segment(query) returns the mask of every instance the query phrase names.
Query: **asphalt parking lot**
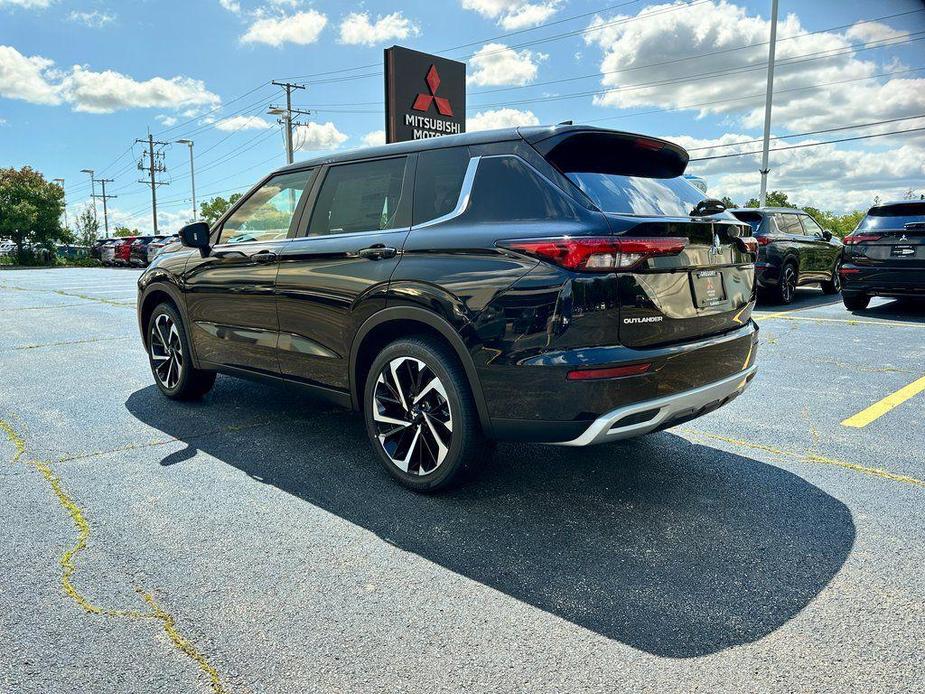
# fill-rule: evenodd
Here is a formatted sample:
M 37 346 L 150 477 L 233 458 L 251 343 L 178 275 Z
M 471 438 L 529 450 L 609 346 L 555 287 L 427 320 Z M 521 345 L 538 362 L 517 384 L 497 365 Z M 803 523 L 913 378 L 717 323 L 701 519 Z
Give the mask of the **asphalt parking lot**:
M 424 498 L 397 487 L 368 451 L 360 419 L 294 390 L 221 378 L 203 404 L 177 404 L 160 396 L 152 382 L 135 323 L 133 269 L 0 271 L 0 561 L 0 691 L 294 692 L 299 691 L 923 691 L 925 681 L 925 391 L 893 407 L 875 404 L 925 376 L 925 310 L 882 299 L 854 315 L 816 289 L 801 289 L 790 308 L 760 308 L 760 372 L 748 392 L 727 407 L 681 427 L 632 441 L 585 450 L 501 443 L 475 483 L 449 494 Z

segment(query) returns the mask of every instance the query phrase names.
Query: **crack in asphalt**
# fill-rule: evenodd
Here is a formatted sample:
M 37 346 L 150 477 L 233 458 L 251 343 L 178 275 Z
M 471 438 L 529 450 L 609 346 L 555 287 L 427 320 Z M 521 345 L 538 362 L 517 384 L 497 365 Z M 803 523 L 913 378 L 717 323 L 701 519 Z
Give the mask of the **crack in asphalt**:
M 46 462 L 26 458 L 27 449 L 25 441 L 11 425 L 0 419 L 0 428 L 16 450 L 11 462 L 15 464 L 21 461 L 39 472 L 48 484 L 62 507 L 67 511 L 77 531 L 77 542 L 62 554 L 58 562 L 62 568 L 61 584 L 66 594 L 88 613 L 100 616 L 138 620 L 153 620 L 159 622 L 164 632 L 175 648 L 195 662 L 203 673 L 208 677 L 213 694 L 223 694 L 227 691 L 223 686 L 217 670 L 194 644 L 180 633 L 173 615 L 161 607 L 152 594 L 135 587 L 136 591 L 149 606 L 149 611 L 107 608 L 96 605 L 81 594 L 71 579 L 76 570 L 76 557 L 87 546 L 91 528 L 82 510 L 64 488 L 61 480 Z

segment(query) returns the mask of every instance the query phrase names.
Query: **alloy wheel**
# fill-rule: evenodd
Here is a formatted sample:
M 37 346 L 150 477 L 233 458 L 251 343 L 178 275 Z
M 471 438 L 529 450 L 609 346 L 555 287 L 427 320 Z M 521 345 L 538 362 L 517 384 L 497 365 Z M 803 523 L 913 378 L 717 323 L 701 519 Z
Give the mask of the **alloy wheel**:
M 393 464 L 405 473 L 421 476 L 434 472 L 445 460 L 452 441 L 453 419 L 448 396 L 444 385 L 434 371 L 422 361 L 411 357 L 399 357 L 389 361 L 378 374 L 371 404 L 371 414 L 376 427 L 378 441 Z
M 792 266 L 787 265 L 784 269 L 782 281 L 781 294 L 784 301 L 789 303 L 792 297 L 796 287 L 796 274 Z
M 184 366 L 183 351 L 179 333 L 176 326 L 168 314 L 159 314 L 152 325 L 149 342 L 153 371 L 160 384 L 168 390 L 174 390 L 180 381 Z
M 840 271 L 841 265 L 842 264 L 838 263 L 833 271 L 832 284 L 836 293 L 841 292 L 841 288 Z

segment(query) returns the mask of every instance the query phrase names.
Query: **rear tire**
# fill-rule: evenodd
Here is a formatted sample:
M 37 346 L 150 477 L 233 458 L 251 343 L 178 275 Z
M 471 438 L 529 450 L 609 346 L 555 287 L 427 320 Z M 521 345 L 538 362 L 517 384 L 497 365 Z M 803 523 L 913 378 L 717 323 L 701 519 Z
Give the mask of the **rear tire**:
M 798 273 L 795 264 L 791 262 L 786 262 L 782 267 L 778 283 L 774 291 L 774 298 L 778 304 L 790 304 L 793 300 L 796 288 L 798 284 Z
M 165 302 L 156 306 L 148 321 L 147 343 L 149 361 L 156 385 L 163 394 L 174 400 L 198 400 L 210 391 L 214 384 L 216 376 L 215 371 L 204 371 L 193 367 L 188 339 L 179 313 L 172 304 Z
M 388 472 L 404 486 L 418 492 L 436 492 L 457 484 L 476 468 L 485 449 L 485 441 L 473 396 L 462 365 L 449 347 L 434 338 L 422 336 L 397 340 L 384 348 L 370 367 L 364 390 L 363 411 L 371 445 Z
M 864 294 L 845 294 L 843 291 L 842 298 L 846 309 L 853 311 L 866 309 L 870 302 L 871 296 Z
M 841 290 L 840 274 L 839 276 L 840 263 L 836 263 L 832 273 L 831 280 L 820 282 L 821 289 L 825 295 L 833 295 L 839 293 Z

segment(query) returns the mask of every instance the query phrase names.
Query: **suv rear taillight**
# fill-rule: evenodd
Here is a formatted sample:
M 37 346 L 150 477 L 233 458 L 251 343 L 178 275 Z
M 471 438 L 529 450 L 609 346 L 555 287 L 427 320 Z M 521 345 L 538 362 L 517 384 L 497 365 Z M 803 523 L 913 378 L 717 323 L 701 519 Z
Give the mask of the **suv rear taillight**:
M 688 244 L 688 239 L 683 237 L 632 238 L 628 237 L 559 237 L 539 239 L 523 239 L 499 241 L 497 246 L 533 256 L 571 270 L 593 272 L 608 272 L 633 268 L 650 257 L 679 255 Z
M 759 240 L 755 237 L 747 236 L 749 237 L 736 237 L 736 241 L 740 249 L 748 253 L 758 254 Z
M 772 240 L 769 236 L 765 235 L 755 237 L 759 246 L 765 246 L 770 244 Z
M 856 245 L 860 243 L 878 240 L 881 236 L 874 234 L 851 234 L 843 237 L 843 243 L 846 245 Z

